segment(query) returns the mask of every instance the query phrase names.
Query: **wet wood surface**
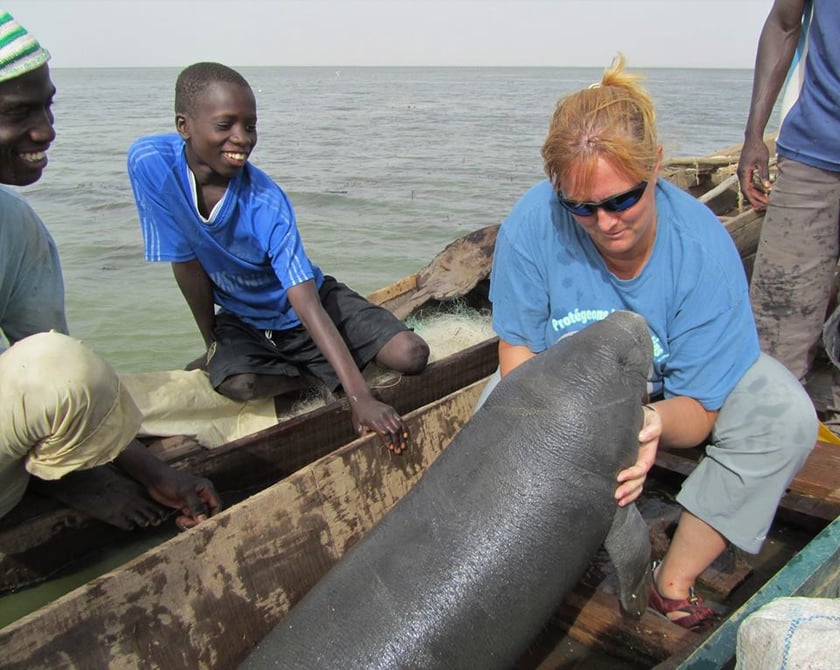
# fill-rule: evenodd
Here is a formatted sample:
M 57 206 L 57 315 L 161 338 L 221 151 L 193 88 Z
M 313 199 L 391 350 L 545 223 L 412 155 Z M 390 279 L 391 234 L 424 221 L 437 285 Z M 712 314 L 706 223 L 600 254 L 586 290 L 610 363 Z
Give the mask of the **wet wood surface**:
M 3 667 L 9 670 L 40 668 L 233 668 L 331 566 L 413 485 L 471 414 L 483 384 L 482 380 L 405 417 L 417 445 L 400 456 L 391 455 L 375 435 L 358 439 L 200 525 L 146 553 L 121 568 L 96 579 L 42 609 L 0 630 Z
M 355 438 L 347 402 L 341 400 L 212 450 L 206 449 L 189 440 L 170 439 L 173 450 L 160 451 L 160 456 L 174 467 L 206 477 L 213 482 L 226 504 L 263 489 Z M 134 542 L 141 531 L 123 531 L 47 500 L 30 495 L 24 502 L 0 521 L 0 592 L 13 590 L 42 581 L 69 565 L 107 546 L 115 547 Z M 399 384 L 376 391 L 377 395 L 403 415 L 492 373 L 497 365 L 497 340 L 491 339 L 431 364 L 419 375 L 402 377 Z
M 0 631 L 5 667 L 233 668 L 288 610 L 412 485 L 471 414 L 483 380 L 407 416 L 418 446 L 403 456 L 392 456 L 373 435 L 350 443 L 199 526 L 150 551 L 121 568 L 95 580 Z M 578 641 L 596 646 L 617 657 L 627 656 L 653 664 L 696 644 L 700 638 L 655 615 L 645 614 L 640 621 L 624 618 L 610 590 L 582 584 L 560 607 L 549 625 Z M 549 668 L 554 649 L 522 666 Z M 718 576 L 703 581 L 724 590 L 735 587 L 730 578 Z M 791 488 L 809 489 L 807 481 Z

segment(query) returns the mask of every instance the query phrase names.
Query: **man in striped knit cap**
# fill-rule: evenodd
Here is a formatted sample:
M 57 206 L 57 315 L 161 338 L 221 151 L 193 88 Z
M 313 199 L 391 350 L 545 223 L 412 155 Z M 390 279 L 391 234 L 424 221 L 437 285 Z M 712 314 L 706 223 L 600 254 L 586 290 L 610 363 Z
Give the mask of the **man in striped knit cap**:
M 175 471 L 147 451 L 135 438 L 140 425 L 141 415 L 112 368 L 77 340 L 68 336 L 64 305 L 64 289 L 57 249 L 48 231 L 34 211 L 12 190 L 0 185 L 0 517 L 9 512 L 23 496 L 27 486 L 118 527 L 129 528 L 159 524 L 174 508 L 179 527 L 191 527 L 220 509 L 219 499 L 210 481 Z M 55 90 L 48 68 L 49 53 L 7 12 L 0 8 L 0 184 L 27 186 L 38 180 L 47 164 L 47 151 L 55 136 L 51 107 Z

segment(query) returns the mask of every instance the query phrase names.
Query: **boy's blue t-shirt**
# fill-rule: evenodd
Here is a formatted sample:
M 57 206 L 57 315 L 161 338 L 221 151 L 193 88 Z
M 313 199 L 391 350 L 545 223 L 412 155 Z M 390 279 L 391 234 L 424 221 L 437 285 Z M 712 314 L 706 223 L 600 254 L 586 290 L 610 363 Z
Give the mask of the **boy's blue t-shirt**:
M 228 312 L 259 329 L 283 330 L 299 326 L 300 322 L 288 300 L 286 289 L 312 279 L 320 289 L 324 273 L 307 258 L 297 227 L 293 208 L 285 193 L 269 176 L 249 163 L 230 181 L 220 208 L 211 222 L 203 221 L 195 207 L 183 140 L 175 133 L 139 138 L 128 151 L 128 170 L 137 205 L 144 241 L 146 259 L 150 261 L 184 262 L 197 259 L 214 284 L 214 299 L 223 312 Z
M 552 185 L 546 180 L 536 185 L 521 198 L 501 227 L 496 244 L 490 289 L 494 329 L 506 343 L 526 346 L 537 354 L 561 339 L 616 310 L 631 310 L 647 318 L 655 356 L 649 383 L 650 394 L 664 393 L 665 397 L 688 396 L 698 400 L 708 410 L 718 410 L 743 375 L 758 358 L 759 345 L 748 296 L 748 288 L 741 260 L 727 231 L 708 208 L 672 184 L 660 179 L 656 185 L 657 231 L 653 251 L 641 273 L 631 280 L 621 280 L 610 273 L 588 234 L 559 204 Z

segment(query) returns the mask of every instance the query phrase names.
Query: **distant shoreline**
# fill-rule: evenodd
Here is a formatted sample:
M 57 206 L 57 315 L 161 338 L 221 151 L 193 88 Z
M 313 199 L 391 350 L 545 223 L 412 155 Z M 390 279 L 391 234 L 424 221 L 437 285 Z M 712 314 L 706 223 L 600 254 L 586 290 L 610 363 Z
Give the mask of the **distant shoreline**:
M 298 70 L 330 70 L 334 71 L 349 70 L 373 70 L 377 69 L 398 70 L 549 70 L 576 71 L 602 71 L 604 66 L 567 66 L 545 65 L 354 65 L 259 65 L 233 64 L 232 67 L 253 70 L 279 69 Z M 190 63 L 175 66 L 165 65 L 135 66 L 58 66 L 51 63 L 50 67 L 52 71 L 74 70 L 161 70 L 178 71 Z M 690 67 L 652 66 L 634 65 L 632 69 L 639 72 L 652 71 L 685 71 L 698 72 L 705 71 L 728 72 L 753 72 L 753 67 Z

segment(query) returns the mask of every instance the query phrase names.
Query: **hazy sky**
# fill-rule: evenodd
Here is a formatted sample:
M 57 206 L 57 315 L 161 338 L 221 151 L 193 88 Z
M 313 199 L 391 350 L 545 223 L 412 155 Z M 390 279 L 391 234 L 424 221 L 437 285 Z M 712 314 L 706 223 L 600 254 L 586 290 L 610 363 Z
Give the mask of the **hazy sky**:
M 618 50 L 624 52 L 631 67 L 752 67 L 759 33 L 773 0 L 0 0 L 1 4 L 53 53 L 52 67 L 121 66 L 183 66 L 199 60 L 216 60 L 233 66 L 266 65 L 466 65 L 606 66 Z

